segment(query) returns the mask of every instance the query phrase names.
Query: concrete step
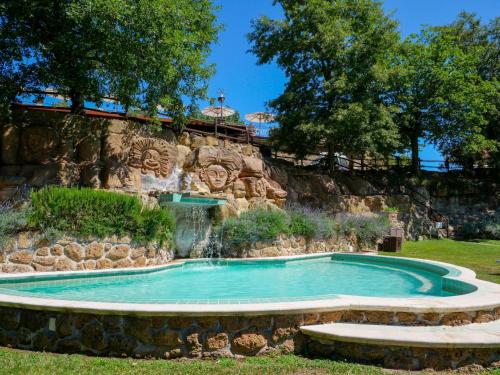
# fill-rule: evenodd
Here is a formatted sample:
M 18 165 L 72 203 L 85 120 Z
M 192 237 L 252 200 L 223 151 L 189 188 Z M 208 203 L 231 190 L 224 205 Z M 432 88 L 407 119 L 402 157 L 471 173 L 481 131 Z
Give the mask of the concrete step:
M 342 323 L 302 326 L 300 331 L 314 339 L 322 342 L 335 341 L 358 343 L 372 345 L 382 345 L 412 347 L 435 348 L 500 348 L 500 320 L 487 323 L 480 323 L 454 327 L 448 326 L 398 326 L 376 325 Z

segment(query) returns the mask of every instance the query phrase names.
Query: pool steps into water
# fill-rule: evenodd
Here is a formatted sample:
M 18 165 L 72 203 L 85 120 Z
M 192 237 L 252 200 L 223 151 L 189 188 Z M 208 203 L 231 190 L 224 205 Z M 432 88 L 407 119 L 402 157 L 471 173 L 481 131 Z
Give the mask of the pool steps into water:
M 398 326 L 338 323 L 304 326 L 300 328 L 302 333 L 310 337 L 314 340 L 325 344 L 336 341 L 383 346 L 419 347 L 424 348 L 459 348 L 463 349 L 480 348 L 500 348 L 500 320 L 487 323 L 477 323 L 454 327 L 450 326 Z

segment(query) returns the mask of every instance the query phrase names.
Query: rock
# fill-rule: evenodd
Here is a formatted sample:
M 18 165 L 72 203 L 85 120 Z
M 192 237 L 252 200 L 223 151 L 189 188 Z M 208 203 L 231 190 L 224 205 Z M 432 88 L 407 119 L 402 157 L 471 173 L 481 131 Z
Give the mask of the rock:
M 95 270 L 97 266 L 97 262 L 94 260 L 86 260 L 84 264 L 84 269 L 89 270 Z
M 65 246 L 65 250 L 64 251 L 66 256 L 76 262 L 78 262 L 84 259 L 85 257 L 85 252 L 81 245 L 75 242 L 73 242 Z
M 18 235 L 18 248 L 21 249 L 27 249 L 31 247 L 32 241 L 29 233 L 25 232 L 23 232 Z
M 337 322 L 341 321 L 343 315 L 343 311 L 334 311 L 330 312 L 320 313 L 319 319 L 321 323 L 328 323 Z
M 133 259 L 135 259 L 144 256 L 146 250 L 145 247 L 138 247 L 140 248 L 135 248 L 131 249 L 130 254 L 130 258 Z
M 113 263 L 110 259 L 104 258 L 102 259 L 97 260 L 96 264 L 96 268 L 99 269 L 108 269 L 113 268 Z
M 371 323 L 384 324 L 388 324 L 392 322 L 393 314 L 392 312 L 376 311 L 365 311 L 365 316 L 368 322 Z
M 202 350 L 202 346 L 199 341 L 199 334 L 197 333 L 192 333 L 186 336 L 186 345 L 188 350 L 189 356 L 193 357 L 197 357 L 201 356 Z
M 188 147 L 191 145 L 191 138 L 189 133 L 187 132 L 183 132 L 179 137 L 178 141 L 180 145 Z
M 183 343 L 179 336 L 179 333 L 175 331 L 167 330 L 163 330 L 156 333 L 155 334 L 153 340 L 155 344 L 160 345 L 171 346 L 175 346 Z
M 122 259 L 128 257 L 130 248 L 130 246 L 126 245 L 119 245 L 112 247 L 112 248 L 107 255 L 107 258 L 114 260 Z
M 56 332 L 59 338 L 61 338 L 69 336 L 72 334 L 72 320 L 62 316 L 56 319 Z
M 59 244 L 57 244 L 53 246 L 51 250 L 51 254 L 56 256 L 60 256 L 64 254 L 64 247 Z
M 397 312 L 395 315 L 398 322 L 400 323 L 407 324 L 411 324 L 416 322 L 417 320 L 417 315 L 413 313 L 405 312 Z
M 277 328 L 273 331 L 272 340 L 274 344 L 279 343 L 291 337 L 298 332 L 298 328 Z
M 20 314 L 18 310 L 10 309 L 6 308 L 8 309 L 2 308 L 4 309 L 0 309 L 0 327 L 5 329 L 8 330 L 15 330 L 19 327 L 20 319 Z
M 86 256 L 85 254 L 86 259 L 97 259 L 101 258 L 104 254 L 104 245 L 101 243 L 95 242 L 90 243 L 92 244 L 87 245 L 86 250 Z
M 207 350 L 213 351 L 215 350 L 219 350 L 227 347 L 229 343 L 229 340 L 227 334 L 223 333 L 210 333 L 207 335 L 206 342 L 206 346 Z
M 51 266 L 45 266 L 38 264 L 34 264 L 31 266 L 33 266 L 36 272 L 48 272 L 53 270 L 53 267 Z
M 34 337 L 33 338 L 33 347 L 35 350 L 44 351 L 54 351 L 55 346 L 57 341 L 57 337 L 55 333 L 50 331 L 41 331 L 37 333 L 36 333 Z
M 263 177 L 263 164 L 262 160 L 255 158 L 251 157 L 247 157 L 243 159 L 243 167 L 240 173 L 239 177 L 255 177 L 259 178 Z
M 150 318 L 143 317 L 139 318 L 131 317 L 124 317 L 124 333 L 135 338 L 136 338 L 145 344 L 152 343 L 152 335 L 151 331 L 152 323 Z
M 33 253 L 29 251 L 23 250 L 22 251 L 18 251 L 9 256 L 9 261 L 14 263 L 25 264 L 29 264 L 32 262 L 33 258 Z
M 50 249 L 47 247 L 42 247 L 42 248 L 37 249 L 35 254 L 38 256 L 48 256 L 50 252 Z
M 471 323 L 471 317 L 466 313 L 462 312 L 458 312 L 456 313 L 447 314 L 441 319 L 441 324 L 451 326 L 455 326 L 469 324 Z
M 490 322 L 495 320 L 495 318 L 491 312 L 482 311 L 478 311 L 474 319 L 474 323 L 485 323 Z
M 177 165 L 176 163 L 177 168 L 182 169 L 183 169 L 186 160 L 191 152 L 191 150 L 189 147 L 182 145 L 177 145 Z
M 20 273 L 33 272 L 33 268 L 31 266 L 18 264 L 4 264 L 2 267 L 2 272 L 7 273 Z
M 132 262 L 130 259 L 126 258 L 125 259 L 121 259 L 116 261 L 113 266 L 115 268 L 127 268 L 131 267 L 133 263 Z
M 256 333 L 243 333 L 236 336 L 232 341 L 231 348 L 233 352 L 237 354 L 248 355 L 253 355 L 257 353 L 266 346 L 267 342 L 264 336 Z
M 133 266 L 136 267 L 145 267 L 147 263 L 147 259 L 143 256 L 141 256 L 133 261 Z
M 46 256 L 40 257 L 42 256 L 37 256 L 33 258 L 33 262 L 40 265 L 45 266 L 54 266 L 56 262 L 57 258 L 52 256 Z
M 58 259 L 54 267 L 56 271 L 69 271 L 76 270 L 77 268 L 75 263 L 69 259 L 65 257 Z
M 95 320 L 93 320 L 81 329 L 81 335 L 82 343 L 88 348 L 98 351 L 104 350 L 107 346 L 107 341 L 105 337 L 103 328 L 101 323 Z

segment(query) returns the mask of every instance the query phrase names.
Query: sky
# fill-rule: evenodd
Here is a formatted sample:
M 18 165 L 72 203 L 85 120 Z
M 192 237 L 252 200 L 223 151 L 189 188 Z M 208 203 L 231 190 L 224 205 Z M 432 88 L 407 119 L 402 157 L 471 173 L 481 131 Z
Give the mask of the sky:
M 281 94 L 285 83 L 285 77 L 276 65 L 257 66 L 255 56 L 248 52 L 249 46 L 246 36 L 251 30 L 251 20 L 265 15 L 271 18 L 280 17 L 281 13 L 279 6 L 272 6 L 273 0 L 214 0 L 220 9 L 217 13 L 220 23 L 224 25 L 224 30 L 220 33 L 218 42 L 213 47 L 209 62 L 216 65 L 216 73 L 210 81 L 208 93 L 209 97 L 216 97 L 219 89 L 224 91 L 227 105 L 239 111 L 243 117 L 247 113 L 266 110 L 265 103 Z M 393 18 L 399 21 L 401 33 L 403 37 L 419 31 L 422 25 L 439 25 L 451 23 L 461 11 L 475 12 L 485 23 L 500 14 L 500 0 L 386 0 L 383 7 L 388 11 L 395 11 Z M 441 155 L 429 145 L 423 149 L 421 159 L 442 159 Z M 201 103 L 202 106 L 209 103 Z

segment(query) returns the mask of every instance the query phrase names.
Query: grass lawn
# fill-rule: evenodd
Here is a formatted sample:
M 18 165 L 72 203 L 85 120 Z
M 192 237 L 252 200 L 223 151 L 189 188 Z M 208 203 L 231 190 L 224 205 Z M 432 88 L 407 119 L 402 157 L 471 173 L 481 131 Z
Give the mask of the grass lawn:
M 211 375 L 237 374 L 241 375 L 274 374 L 312 375 L 335 374 L 358 374 L 362 375 L 389 374 L 401 375 L 406 374 L 416 374 L 416 372 L 395 371 L 387 370 L 372 366 L 367 366 L 327 360 L 312 360 L 292 355 L 255 357 L 242 360 L 227 359 L 215 360 L 142 360 L 88 357 L 80 355 L 48 354 L 0 348 L 0 374 L 28 374 L 32 375 L 41 374 L 48 374 L 52 375 L 65 374 L 92 375 L 97 374 L 166 374 L 171 375 L 175 374 L 190 375 L 194 374 Z M 474 374 L 481 375 L 500 375 L 500 370 L 487 370 Z M 418 374 L 432 374 L 436 375 L 457 374 L 457 372 L 418 372 Z
M 429 240 L 414 242 L 409 240 L 403 244 L 403 250 L 399 253 L 394 253 L 380 252 L 384 255 L 398 256 L 427 259 L 446 262 L 469 268 L 476 272 L 478 278 L 500 284 L 500 264 L 495 261 L 500 258 L 500 241 L 487 240 L 483 241 L 457 241 L 444 239 L 442 240 Z

